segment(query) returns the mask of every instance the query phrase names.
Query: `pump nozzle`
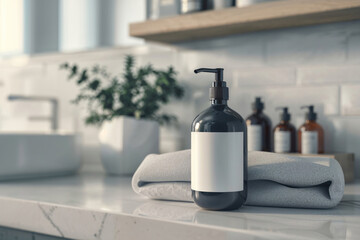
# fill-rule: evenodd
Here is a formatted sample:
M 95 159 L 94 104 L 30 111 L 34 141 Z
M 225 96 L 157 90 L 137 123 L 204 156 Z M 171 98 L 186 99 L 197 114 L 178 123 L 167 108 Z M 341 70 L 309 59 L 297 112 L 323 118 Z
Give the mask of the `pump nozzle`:
M 305 114 L 305 116 L 306 120 L 315 121 L 317 119 L 317 115 L 314 111 L 314 107 L 313 105 L 310 105 L 306 106 L 301 106 L 301 109 L 308 108 L 309 111 Z
M 229 91 L 227 86 L 226 88 L 226 83 L 227 82 L 223 81 L 223 73 L 224 69 L 222 68 L 198 68 L 200 69 L 195 69 L 194 72 L 197 73 L 204 72 L 215 73 L 215 80 L 213 83 L 209 93 L 210 97 L 211 100 L 215 99 L 220 100 L 228 100 L 229 98 Z
M 260 110 L 260 111 L 264 109 L 264 104 L 261 100 L 261 97 L 256 97 L 254 102 L 252 104 L 252 108 L 254 111 L 259 110 Z
M 218 81 L 223 81 L 223 70 L 225 69 L 221 68 L 217 68 L 213 69 L 209 68 L 198 68 L 200 69 L 195 69 L 194 71 L 196 74 L 202 72 L 206 72 L 213 73 L 217 74 L 215 76 L 215 80 Z
M 288 111 L 288 107 L 276 107 L 275 110 L 283 110 L 283 111 L 280 115 L 280 119 L 283 121 L 290 121 L 291 117 L 290 113 Z

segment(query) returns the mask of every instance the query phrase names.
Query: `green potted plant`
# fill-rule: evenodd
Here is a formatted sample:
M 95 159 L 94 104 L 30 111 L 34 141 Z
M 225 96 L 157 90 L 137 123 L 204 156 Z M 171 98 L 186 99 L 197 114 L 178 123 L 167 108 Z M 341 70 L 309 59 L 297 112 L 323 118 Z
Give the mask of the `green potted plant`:
M 87 103 L 89 113 L 85 120 L 86 124 L 95 125 L 101 127 L 99 134 L 101 146 L 101 156 L 104 167 L 108 173 L 117 174 L 132 174 L 147 154 L 159 152 L 159 124 L 169 124 L 177 120 L 174 115 L 165 114 L 160 112 L 161 107 L 169 102 L 172 97 L 180 99 L 184 93 L 184 89 L 177 83 L 175 70 L 171 66 L 166 70 L 159 70 L 150 65 L 143 66 L 135 69 L 134 56 L 126 56 L 124 73 L 119 76 L 113 75 L 108 72 L 105 67 L 97 65 L 91 68 L 80 69 L 77 64 L 63 63 L 60 68 L 69 71 L 68 79 L 75 80 L 80 89 L 80 94 L 72 101 L 76 104 L 83 102 Z

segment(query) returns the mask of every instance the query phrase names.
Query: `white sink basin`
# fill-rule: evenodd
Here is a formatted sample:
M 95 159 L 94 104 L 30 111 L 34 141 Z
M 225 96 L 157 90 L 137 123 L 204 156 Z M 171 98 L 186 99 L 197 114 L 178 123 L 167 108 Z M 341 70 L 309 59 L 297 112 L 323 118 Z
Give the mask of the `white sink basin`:
M 67 174 L 78 170 L 81 164 L 79 141 L 79 137 L 72 134 L 56 134 L 51 133 L 47 134 L 19 133 L 0 133 L 0 180 L 4 180 L 31 177 L 40 177 Z

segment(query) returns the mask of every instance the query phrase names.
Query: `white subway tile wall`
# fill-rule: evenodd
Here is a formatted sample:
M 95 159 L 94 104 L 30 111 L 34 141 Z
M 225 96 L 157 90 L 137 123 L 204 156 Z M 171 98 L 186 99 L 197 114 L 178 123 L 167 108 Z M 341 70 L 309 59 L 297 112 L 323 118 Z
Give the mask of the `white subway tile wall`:
M 331 30 L 324 32 L 320 25 L 312 29 L 308 28 L 301 31 L 294 29 L 292 29 L 287 32 L 281 31 L 282 32 L 275 31 L 269 34 L 266 44 L 266 60 L 269 65 L 281 66 L 310 65 L 316 64 L 323 65 L 330 63 L 343 63 L 346 59 L 346 41 L 347 37 L 342 30 L 336 31 L 331 31 Z
M 341 111 L 342 115 L 350 115 L 359 116 L 360 114 L 360 84 L 356 85 L 350 84 L 349 85 L 345 85 L 341 86 Z M 360 126 L 360 121 L 359 124 Z
M 348 40 L 348 53 L 347 51 L 348 59 L 351 63 L 352 62 L 360 63 L 360 48 L 359 44 L 360 40 L 360 33 L 356 31 L 355 31 L 351 33 Z
M 238 69 L 234 71 L 233 78 L 235 87 L 250 86 L 258 87 L 262 86 L 277 85 L 277 86 L 282 85 L 287 85 L 291 86 L 296 84 L 296 69 L 291 67 L 274 67 L 261 66 L 257 67 L 249 67 L 245 68 L 243 67 Z
M 279 120 L 279 112 L 275 111 L 276 106 L 288 106 L 292 115 L 292 121 L 298 127 L 304 120 L 304 111 L 299 109 L 301 105 L 314 104 L 319 116 L 318 120 L 325 130 L 325 150 L 329 152 L 354 152 L 356 157 L 356 174 L 360 178 L 360 99 L 359 95 L 360 87 L 360 21 L 347 22 L 306 27 L 259 32 L 179 44 L 172 46 L 167 45 L 147 44 L 135 47 L 104 49 L 86 52 L 50 54 L 19 59 L 0 60 L 0 130 L 12 129 L 16 126 L 33 129 L 35 123 L 28 123 L 27 117 L 34 114 L 50 114 L 49 105 L 36 103 L 32 106 L 22 103 L 11 103 L 6 100 L 8 94 L 24 94 L 54 96 L 60 100 L 60 128 L 67 131 L 81 132 L 84 140 L 84 161 L 99 161 L 97 128 L 84 125 L 83 119 L 86 114 L 86 106 L 75 106 L 70 103 L 79 90 L 73 82 L 66 80 L 66 73 L 59 70 L 59 64 L 66 61 L 87 67 L 97 63 L 106 66 L 112 73 L 122 73 L 124 57 L 128 54 L 137 56 L 137 66 L 150 63 L 156 67 L 164 68 L 172 64 L 179 73 L 178 78 L 186 89 L 186 96 L 183 100 L 170 103 L 163 110 L 177 115 L 179 121 L 176 126 L 164 126 L 161 130 L 161 147 L 163 152 L 190 148 L 190 126 L 194 116 L 208 106 L 208 88 L 213 80 L 213 76 L 206 74 L 194 75 L 193 70 L 199 67 L 225 67 L 225 79 L 230 87 L 230 106 L 240 113 L 244 118 L 251 112 L 251 103 L 256 95 L 265 99 L 266 112 L 271 118 L 274 126 Z M 48 130 L 49 125 L 36 125 L 36 129 Z
M 317 67 L 302 67 L 298 69 L 298 80 L 300 84 L 305 85 L 330 84 L 334 84 L 353 83 L 360 82 L 360 69 L 359 65 L 353 65 L 341 66 L 333 65 L 335 66 Z

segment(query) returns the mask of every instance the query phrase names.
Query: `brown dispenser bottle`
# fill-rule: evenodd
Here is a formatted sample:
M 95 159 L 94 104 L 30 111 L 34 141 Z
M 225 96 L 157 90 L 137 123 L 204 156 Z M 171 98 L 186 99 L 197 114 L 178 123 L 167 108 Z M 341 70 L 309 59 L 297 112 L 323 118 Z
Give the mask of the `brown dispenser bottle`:
M 314 105 L 304 106 L 300 109 L 307 108 L 310 110 L 304 115 L 306 120 L 304 124 L 299 127 L 298 134 L 298 152 L 304 154 L 313 154 L 324 153 L 324 133 L 323 129 L 316 121 L 317 115 L 314 111 Z
M 282 109 L 283 111 L 280 115 L 280 124 L 276 125 L 273 131 L 274 141 L 273 139 L 274 147 L 274 152 L 279 153 L 287 153 L 296 152 L 296 129 L 290 122 L 291 116 L 288 111 L 288 107 L 279 107 L 275 109 L 277 110 Z
M 266 151 L 271 152 L 271 134 L 272 130 L 271 121 L 268 116 L 263 113 L 264 105 L 260 97 L 256 97 L 255 101 L 252 105 L 253 112 L 246 120 L 247 127 L 248 133 L 248 151 Z

